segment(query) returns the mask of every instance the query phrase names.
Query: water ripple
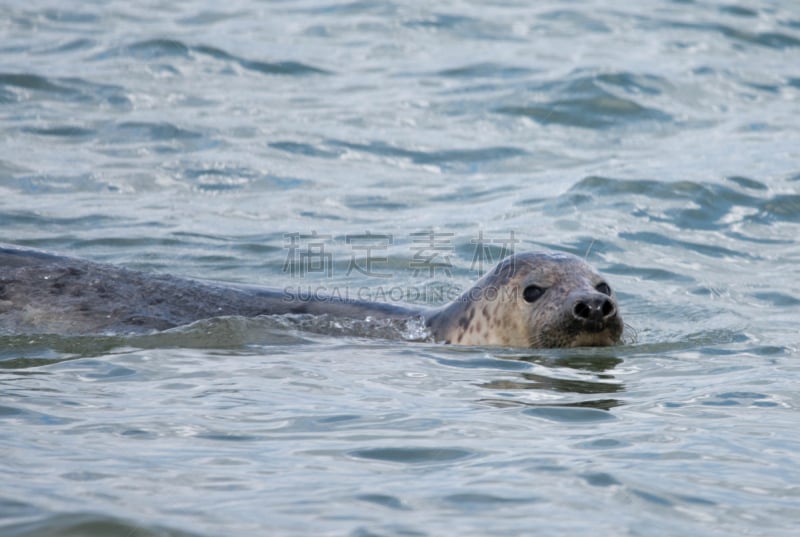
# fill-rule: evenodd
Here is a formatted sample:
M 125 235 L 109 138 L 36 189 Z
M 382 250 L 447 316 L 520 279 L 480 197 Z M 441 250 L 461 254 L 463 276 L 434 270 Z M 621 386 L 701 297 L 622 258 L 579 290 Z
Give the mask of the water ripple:
M 789 48 L 793 48 L 800 47 L 800 38 L 794 36 L 786 33 L 778 32 L 754 32 L 719 23 L 701 23 L 677 22 L 668 23 L 676 29 L 681 29 L 696 30 L 702 35 L 706 35 L 710 32 L 716 32 L 738 44 L 753 45 L 781 50 Z
M 308 143 L 288 141 L 277 141 L 268 144 L 270 147 L 293 154 L 323 158 L 332 159 L 340 157 L 344 152 L 340 150 L 331 150 L 323 149 L 317 145 Z
M 501 509 L 506 506 L 515 506 L 518 504 L 531 504 L 542 500 L 532 497 L 503 497 L 489 494 L 473 493 L 458 493 L 445 496 L 441 500 L 458 508 L 472 513 L 475 510 L 481 511 Z
M 7 87 L 12 87 L 21 88 L 53 93 L 70 93 L 74 90 L 52 82 L 45 77 L 27 73 L 0 73 L 0 85 Z
M 671 114 L 639 102 L 645 96 L 657 96 L 670 86 L 662 79 L 654 76 L 645 76 L 624 72 L 586 75 L 579 72 L 565 80 L 541 83 L 531 88 L 529 92 L 535 95 L 558 95 L 559 98 L 547 101 L 536 101 L 529 104 L 511 104 L 494 109 L 498 113 L 529 118 L 546 125 L 552 123 L 592 129 L 603 129 L 626 124 L 645 121 L 668 122 L 672 120 Z M 523 95 L 522 100 L 531 100 Z
M 581 380 L 558 377 L 556 372 L 549 372 L 545 374 L 541 374 L 522 372 L 517 379 L 506 379 L 489 381 L 482 386 L 494 390 L 541 390 L 565 393 L 584 394 L 616 393 L 625 391 L 624 384 L 605 382 L 590 380 Z
M 460 67 L 442 70 L 436 73 L 439 76 L 451 78 L 463 78 L 469 80 L 484 78 L 494 78 L 507 79 L 519 77 L 525 77 L 537 72 L 532 69 L 526 67 L 507 65 L 495 62 L 484 62 L 465 65 Z
M 529 408 L 521 411 L 526 415 L 550 421 L 569 423 L 585 422 L 612 421 L 616 419 L 614 415 L 604 410 L 594 408 L 578 407 L 553 406 L 547 407 Z
M 194 184 L 199 190 L 217 192 L 221 191 L 242 190 L 250 186 L 268 187 L 269 189 L 288 190 L 308 186 L 309 182 L 298 178 L 282 177 L 237 165 L 215 164 L 208 164 L 196 168 L 189 165 L 182 166 L 177 172 L 179 176 L 184 177 Z
M 216 59 L 235 63 L 245 69 L 265 74 L 274 75 L 290 75 L 295 76 L 331 74 L 330 71 L 295 61 L 288 61 L 270 62 L 251 60 L 245 59 L 231 54 L 221 49 L 209 46 L 200 45 L 192 49 L 199 54 L 204 54 L 212 57 Z
M 162 154 L 204 150 L 215 146 L 220 142 L 209 132 L 202 132 L 179 126 L 167 121 L 124 121 L 108 125 L 102 130 L 104 145 L 99 151 L 112 156 L 123 156 L 137 153 L 142 146 L 147 146 L 156 153 Z
M 519 38 L 509 31 L 508 25 L 475 17 L 445 13 L 434 13 L 425 17 L 417 18 L 412 18 L 403 22 L 404 26 L 411 29 L 445 33 L 451 35 L 465 37 L 471 39 L 494 41 L 519 41 Z
M 349 455 L 353 457 L 404 464 L 425 465 L 446 463 L 451 461 L 474 457 L 478 455 L 476 451 L 465 449 L 440 447 L 392 447 L 363 449 L 351 451 Z
M 716 245 L 677 239 L 664 233 L 648 232 L 621 232 L 618 237 L 628 240 L 653 245 L 680 247 L 687 250 L 696 252 L 713 258 L 757 260 L 760 257 L 744 250 L 736 250 Z
M 121 86 L 91 82 L 82 78 L 68 77 L 47 77 L 29 73 L 7 73 L 0 73 L 0 102 L 23 102 L 36 99 L 46 98 L 50 99 L 54 98 L 60 101 L 88 104 L 108 104 L 117 109 L 128 109 L 132 106 L 131 101 L 125 89 Z M 18 90 L 30 90 L 30 92 L 22 92 Z
M 76 125 L 59 125 L 61 126 L 43 127 L 22 127 L 22 131 L 30 134 L 49 137 L 65 138 L 77 142 L 96 135 L 96 130 Z
M 178 40 L 161 38 L 140 41 L 127 45 L 110 49 L 95 55 L 95 60 L 106 60 L 111 58 L 126 57 L 144 60 L 153 60 L 165 58 L 172 58 L 183 59 L 191 61 L 197 56 L 204 56 L 229 63 L 234 63 L 247 70 L 270 75 L 280 75 L 297 76 L 330 74 L 330 71 L 295 61 L 282 61 L 270 62 L 243 58 L 216 47 L 205 45 L 190 45 Z
M 800 195 L 796 194 L 778 194 L 769 199 L 765 200 L 759 204 L 760 214 L 752 218 L 761 222 L 768 223 L 776 221 L 795 222 L 800 222 Z
M 380 141 L 374 141 L 367 143 L 359 143 L 342 140 L 330 140 L 319 145 L 286 141 L 271 142 L 269 146 L 289 153 L 328 159 L 340 158 L 348 152 L 362 153 L 388 159 L 398 159 L 407 160 L 414 164 L 425 166 L 435 166 L 445 169 L 453 168 L 473 172 L 480 168 L 483 164 L 511 159 L 527 155 L 526 151 L 517 147 L 501 146 L 470 149 L 456 149 L 434 150 L 410 149 Z
M 3 526 L 3 536 L 8 537 L 41 537 L 58 535 L 64 537 L 87 537 L 109 535 L 135 535 L 141 537 L 196 537 L 198 534 L 182 530 L 169 529 L 152 524 L 143 524 L 138 521 L 128 521 L 102 515 L 78 513 L 47 515 L 33 521 Z
M 761 182 L 738 176 L 727 178 L 739 188 L 717 183 L 700 183 L 689 181 L 668 182 L 644 179 L 619 179 L 591 176 L 578 181 L 560 201 L 564 206 L 591 204 L 594 196 L 619 200 L 618 205 L 633 206 L 633 196 L 650 199 L 654 205 L 665 200 L 680 201 L 679 207 L 661 207 L 661 216 L 641 207 L 636 210 L 646 212 L 648 218 L 658 221 L 666 219 L 681 229 L 714 230 L 734 227 L 737 223 L 746 222 L 768 223 L 776 221 L 799 222 L 800 218 L 800 196 L 793 194 L 769 194 Z M 651 237 L 664 245 L 672 239 Z

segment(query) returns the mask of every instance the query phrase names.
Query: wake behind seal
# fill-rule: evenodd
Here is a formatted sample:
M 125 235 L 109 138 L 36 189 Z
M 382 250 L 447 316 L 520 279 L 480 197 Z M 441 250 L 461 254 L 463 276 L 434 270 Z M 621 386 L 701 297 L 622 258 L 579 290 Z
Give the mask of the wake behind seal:
M 286 300 L 286 295 L 279 290 L 220 283 L 211 283 L 166 275 L 144 272 L 26 249 L 0 245 L 0 334 L 142 334 L 167 329 L 214 317 L 298 314 L 327 315 L 356 319 L 399 319 L 422 318 L 435 341 L 463 345 L 492 345 L 535 348 L 615 345 L 622 338 L 623 326 L 615 295 L 605 278 L 580 258 L 568 254 L 543 252 L 519 253 L 505 259 L 454 301 L 435 309 L 332 297 L 300 301 Z

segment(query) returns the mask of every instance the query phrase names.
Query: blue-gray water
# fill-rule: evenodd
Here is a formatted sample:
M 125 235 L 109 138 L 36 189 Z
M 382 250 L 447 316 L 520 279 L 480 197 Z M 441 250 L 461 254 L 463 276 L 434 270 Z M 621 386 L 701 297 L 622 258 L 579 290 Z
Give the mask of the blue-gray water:
M 517 251 L 547 248 L 576 252 L 605 272 L 616 289 L 629 330 L 624 345 L 608 349 L 540 350 L 456 347 L 407 341 L 406 335 L 337 323 L 303 325 L 283 319 L 218 319 L 163 334 L 135 338 L 0 336 L 0 528 L 3 537 L 58 535 L 353 535 L 618 535 L 789 536 L 800 519 L 800 334 L 800 4 L 788 1 L 721 1 L 375 2 L 286 1 L 170 2 L 13 0 L 0 4 L 0 240 L 137 268 L 220 280 L 379 294 L 396 287 L 395 297 L 435 303 L 425 289 L 468 285 L 479 273 L 474 240 L 482 235 L 493 257 L 513 235 Z M 332 273 L 291 270 L 291 234 L 312 235 L 301 246 L 323 245 Z M 374 253 L 376 277 L 349 265 L 365 256 L 349 238 L 367 233 L 393 237 Z M 411 269 L 432 228 L 445 265 L 432 274 Z

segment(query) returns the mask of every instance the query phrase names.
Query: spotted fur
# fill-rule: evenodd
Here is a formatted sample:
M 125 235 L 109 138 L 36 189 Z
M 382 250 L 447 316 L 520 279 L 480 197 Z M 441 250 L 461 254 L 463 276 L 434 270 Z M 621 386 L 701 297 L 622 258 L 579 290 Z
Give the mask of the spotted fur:
M 303 301 L 290 301 L 278 290 L 205 282 L 137 271 L 30 250 L 0 245 L 0 334 L 45 333 L 67 334 L 142 333 L 165 329 L 202 319 L 228 315 L 251 316 L 295 313 L 331 315 L 348 318 L 423 318 L 434 339 L 441 342 L 468 345 L 498 345 L 520 347 L 559 347 L 615 344 L 620 340 L 623 328 L 614 293 L 606 295 L 595 289 L 606 280 L 585 262 L 575 256 L 556 253 L 521 253 L 505 259 L 466 292 L 449 304 L 432 309 L 330 297 Z M 546 289 L 540 298 L 529 304 L 524 297 L 524 289 L 531 285 Z
M 606 280 L 589 265 L 578 257 L 561 253 L 522 253 L 507 258 L 455 301 L 428 315 L 428 322 L 437 340 L 467 345 L 499 345 L 515 347 L 561 347 L 614 345 L 620 341 L 623 330 L 623 322 L 619 313 L 615 294 L 606 295 L 595 289 Z M 602 304 L 602 319 L 585 319 L 575 312 L 577 305 L 583 303 Z M 527 303 L 523 296 L 524 289 L 532 285 L 545 289 L 544 294 L 533 303 Z

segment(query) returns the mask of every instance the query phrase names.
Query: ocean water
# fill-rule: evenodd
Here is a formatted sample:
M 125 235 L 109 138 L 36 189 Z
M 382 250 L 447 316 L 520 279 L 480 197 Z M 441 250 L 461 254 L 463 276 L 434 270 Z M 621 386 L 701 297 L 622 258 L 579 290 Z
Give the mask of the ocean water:
M 0 335 L 0 534 L 4 537 L 56 536 L 462 535 L 794 536 L 800 516 L 800 268 L 800 4 L 788 1 L 448 1 L 444 2 L 192 0 L 169 2 L 13 0 L 0 4 L 0 241 L 154 272 L 432 305 L 468 285 L 507 251 L 550 249 L 581 255 L 609 276 L 627 325 L 624 344 L 613 348 L 552 350 L 457 347 L 414 341 L 415 333 L 323 320 L 221 318 L 139 338 Z M 419 265 L 420 258 L 436 255 L 436 265 Z

